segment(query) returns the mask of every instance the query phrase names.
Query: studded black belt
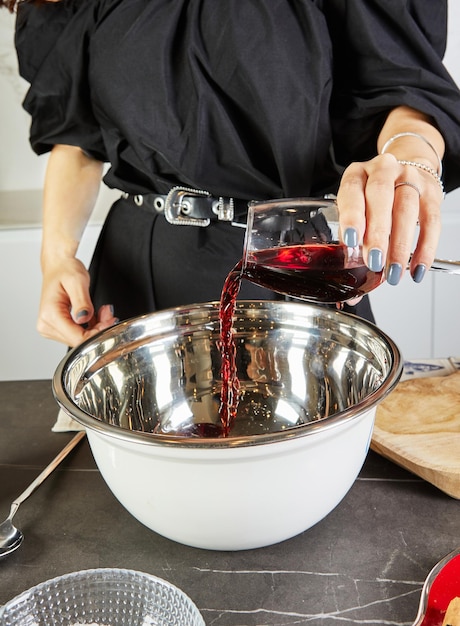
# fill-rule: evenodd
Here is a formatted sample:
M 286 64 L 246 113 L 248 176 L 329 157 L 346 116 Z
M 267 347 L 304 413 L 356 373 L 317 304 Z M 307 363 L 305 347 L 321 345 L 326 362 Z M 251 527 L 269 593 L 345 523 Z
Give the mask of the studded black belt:
M 167 195 L 155 194 L 143 194 L 145 195 L 123 193 L 121 197 L 131 200 L 136 206 L 144 206 L 159 213 L 164 213 L 166 220 L 174 225 L 207 227 L 212 222 L 225 222 L 238 227 L 246 227 L 248 200 L 241 200 L 223 196 L 217 197 L 212 195 L 207 191 L 178 186 L 171 189 Z

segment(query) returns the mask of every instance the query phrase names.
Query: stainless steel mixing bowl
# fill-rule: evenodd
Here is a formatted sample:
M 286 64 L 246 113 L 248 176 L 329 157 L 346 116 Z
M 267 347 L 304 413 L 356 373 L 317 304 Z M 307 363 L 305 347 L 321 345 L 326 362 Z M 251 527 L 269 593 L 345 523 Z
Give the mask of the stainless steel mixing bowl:
M 399 380 L 402 368 L 399 351 L 391 339 L 371 324 L 341 312 L 301 303 L 239 301 L 234 318 L 238 373 L 242 392 L 236 419 L 227 438 L 220 436 L 220 367 L 218 303 L 208 303 L 159 312 L 124 322 L 102 333 L 70 352 L 62 361 L 55 374 L 53 383 L 56 399 L 63 409 L 87 428 L 88 436 L 98 467 L 117 498 L 132 514 L 153 530 L 182 543 L 212 549 L 240 549 L 258 547 L 286 539 L 312 526 L 338 504 L 355 480 L 368 450 L 376 406 Z

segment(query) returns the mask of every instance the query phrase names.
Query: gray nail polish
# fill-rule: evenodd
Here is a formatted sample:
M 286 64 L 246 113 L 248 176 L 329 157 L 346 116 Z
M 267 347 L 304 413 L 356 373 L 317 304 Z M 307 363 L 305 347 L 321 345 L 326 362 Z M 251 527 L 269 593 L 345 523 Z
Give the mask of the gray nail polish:
M 376 248 L 372 248 L 374 249 L 369 250 L 368 259 L 368 266 L 371 271 L 377 272 L 382 270 L 383 266 L 383 258 L 382 251 Z
M 350 227 L 345 230 L 344 233 L 343 239 L 344 243 L 347 247 L 351 247 L 353 248 L 357 246 L 358 244 L 358 234 L 356 230 L 356 229 Z
M 86 310 L 81 310 L 77 313 L 76 318 L 77 319 L 84 317 L 88 315 L 88 311 Z
M 420 264 L 418 265 L 417 265 L 413 273 L 412 277 L 415 283 L 420 283 L 423 279 L 425 275 L 426 271 L 426 267 L 424 264 Z
M 401 277 L 402 271 L 402 265 L 398 263 L 392 263 L 389 268 L 389 270 L 386 279 L 388 284 L 395 286 L 399 283 Z

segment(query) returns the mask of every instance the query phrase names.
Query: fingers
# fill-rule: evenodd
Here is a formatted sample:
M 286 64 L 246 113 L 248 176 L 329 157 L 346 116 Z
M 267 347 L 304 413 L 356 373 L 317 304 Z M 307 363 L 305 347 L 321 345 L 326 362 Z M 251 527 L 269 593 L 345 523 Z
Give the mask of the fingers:
M 97 318 L 99 324 L 103 324 L 112 325 L 118 322 L 118 318 L 114 318 L 114 309 L 111 304 L 107 304 L 101 306 L 98 312 Z
M 384 268 L 387 282 L 393 285 L 398 284 L 410 260 L 410 271 L 415 282 L 420 282 L 433 261 L 441 230 L 440 209 L 443 195 L 437 182 L 430 173 L 406 164 L 400 164 L 392 154 L 384 154 L 364 163 L 354 163 L 344 172 L 337 198 L 344 243 L 351 246 L 354 239 L 362 243 L 365 262 L 371 270 L 378 272 Z
M 38 331 L 45 337 L 64 343 L 72 348 L 102 330 L 112 325 L 118 321 L 114 316 L 113 309 L 110 305 L 106 305 L 99 310 L 97 317 L 94 313 L 94 308 L 89 293 L 89 274 L 78 259 L 64 259 L 54 267 L 48 267 L 44 273 L 42 290 L 37 327 Z
M 391 285 L 397 285 L 401 278 L 408 264 L 410 257 L 417 228 L 417 224 L 420 202 L 420 193 L 417 186 L 412 186 L 412 184 L 405 180 L 405 184 L 397 183 L 394 192 L 394 197 L 390 238 L 389 236 L 388 256 L 386 266 L 386 280 Z
M 106 304 L 107 305 L 102 305 L 98 311 L 97 316 L 93 318 L 88 326 L 89 330 L 86 334 L 87 336 L 91 336 L 116 324 L 119 322 L 119 319 L 114 316 L 114 310 L 112 305 Z
M 354 227 L 357 231 L 358 242 L 362 242 L 364 258 L 369 268 L 374 271 L 381 271 L 385 264 L 392 221 L 392 210 L 394 193 L 392 184 L 387 182 L 395 179 L 392 165 L 391 158 L 382 159 L 380 165 L 371 161 L 365 164 L 354 163 L 344 172 L 337 198 L 339 208 L 342 233 Z
M 93 309 L 89 293 L 89 278 L 86 270 L 78 260 L 71 258 L 60 260 L 51 266 L 48 265 L 44 271 L 37 329 L 43 336 L 74 346 L 82 340 L 85 327 L 79 326 L 92 317 Z
M 441 201 L 439 197 L 439 189 L 431 187 L 425 189 L 420 200 L 419 217 L 419 233 L 410 264 L 410 269 L 411 275 L 414 281 L 420 283 L 426 272 L 430 267 L 434 260 L 441 232 L 441 216 L 440 209 Z
M 79 324 L 75 322 L 69 312 L 62 308 L 56 307 L 53 313 L 48 315 L 41 315 L 37 324 L 37 328 L 42 336 L 65 344 L 70 347 L 74 347 L 100 332 L 118 323 L 119 319 L 113 316 L 113 305 L 103 305 L 99 311 L 97 317 L 92 317 L 87 324 Z
M 37 329 L 40 334 L 46 338 L 61 342 L 71 347 L 74 347 L 83 341 L 85 329 L 74 322 L 67 309 L 48 301 L 44 306 L 44 309 L 40 310 L 39 317 L 37 321 Z

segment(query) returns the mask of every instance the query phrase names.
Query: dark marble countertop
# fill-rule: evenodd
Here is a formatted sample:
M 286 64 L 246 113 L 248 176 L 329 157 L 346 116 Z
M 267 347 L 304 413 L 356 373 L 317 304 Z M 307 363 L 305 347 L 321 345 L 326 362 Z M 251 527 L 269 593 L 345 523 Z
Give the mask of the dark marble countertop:
M 315 527 L 292 539 L 270 547 L 240 552 L 215 552 L 186 547 L 155 534 L 131 516 L 112 495 L 96 468 L 85 438 L 65 461 L 18 510 L 13 522 L 25 533 L 25 540 L 19 550 L 0 561 L 0 604 L 41 581 L 72 571 L 101 567 L 122 567 L 147 572 L 165 579 L 183 589 L 199 607 L 207 626 L 285 626 L 354 624 L 411 625 L 416 615 L 423 581 L 435 563 L 460 545 L 460 503 L 371 451 L 358 478 L 340 505 Z M 50 432 L 57 414 L 50 381 L 0 382 L 0 519 L 8 515 L 10 504 L 29 484 L 71 438 L 73 434 Z

